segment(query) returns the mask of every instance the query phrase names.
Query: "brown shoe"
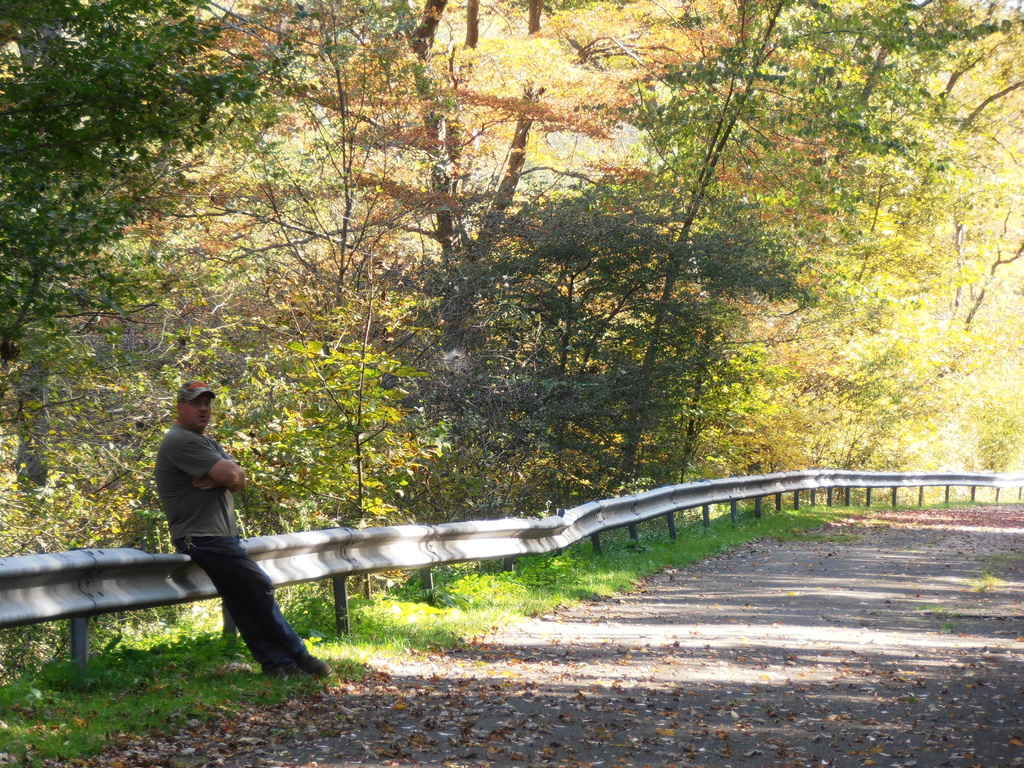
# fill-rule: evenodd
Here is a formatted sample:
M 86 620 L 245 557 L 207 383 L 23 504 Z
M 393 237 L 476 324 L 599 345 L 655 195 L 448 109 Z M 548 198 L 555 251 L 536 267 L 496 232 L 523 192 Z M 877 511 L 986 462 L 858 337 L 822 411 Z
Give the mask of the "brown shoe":
M 316 678 L 324 677 L 331 674 L 333 670 L 326 662 L 311 655 L 307 655 L 296 660 L 295 665 L 304 672 Z
M 294 662 L 280 667 L 265 668 L 262 673 L 268 677 L 280 678 L 297 677 L 303 677 L 311 674 Z

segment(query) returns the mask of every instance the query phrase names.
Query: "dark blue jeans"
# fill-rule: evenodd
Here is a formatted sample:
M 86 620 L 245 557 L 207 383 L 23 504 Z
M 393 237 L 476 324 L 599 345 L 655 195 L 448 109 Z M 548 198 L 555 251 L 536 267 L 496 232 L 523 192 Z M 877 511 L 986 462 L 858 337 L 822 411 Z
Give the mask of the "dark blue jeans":
M 188 537 L 174 542 L 179 552 L 189 555 L 206 573 L 219 593 L 240 634 L 255 660 L 267 671 L 287 666 L 308 654 L 304 644 L 284 617 L 274 596 L 274 587 L 268 575 L 248 556 L 238 537 Z

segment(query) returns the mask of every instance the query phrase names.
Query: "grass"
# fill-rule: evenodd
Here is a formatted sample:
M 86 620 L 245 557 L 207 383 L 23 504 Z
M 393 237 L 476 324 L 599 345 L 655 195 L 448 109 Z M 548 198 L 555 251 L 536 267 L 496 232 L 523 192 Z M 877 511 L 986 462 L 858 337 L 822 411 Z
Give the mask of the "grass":
M 987 593 L 1005 585 L 1005 581 L 999 577 L 989 572 L 984 572 L 975 579 L 971 581 L 971 585 L 972 591 L 979 593 Z
M 939 631 L 943 634 L 953 634 L 956 630 L 956 621 L 962 617 L 962 614 L 955 610 L 952 610 L 940 605 L 925 605 L 918 610 L 923 613 L 928 614 L 941 621 Z
M 956 630 L 955 620 L 962 618 L 963 614 L 954 609 L 949 609 L 940 605 L 927 605 L 920 608 L 921 612 L 929 614 L 943 621 L 939 630 L 944 634 L 953 634 Z M 967 582 L 968 587 L 974 592 L 984 594 L 1001 587 L 1006 583 L 1003 579 L 987 571 L 983 571 L 978 577 Z
M 342 679 L 355 680 L 366 674 L 373 658 L 419 650 L 452 648 L 515 621 L 587 599 L 630 591 L 643 579 L 665 567 L 681 567 L 761 538 L 794 539 L 830 537 L 816 529 L 833 520 L 858 514 L 857 510 L 819 507 L 755 518 L 747 511 L 735 525 L 727 514 L 717 516 L 706 530 L 692 520 L 679 520 L 679 538 L 673 541 L 660 531 L 632 541 L 623 530 L 602 534 L 602 555 L 596 555 L 587 541 L 561 553 L 519 559 L 514 573 L 505 573 L 486 563 L 435 568 L 433 591 L 421 590 L 418 578 L 393 578 L 391 588 L 374 599 L 351 599 L 352 634 L 338 637 L 333 631 L 333 604 L 326 584 L 290 588 L 281 592 L 285 613 L 321 657 L 328 659 Z M 169 736 L 191 722 L 234 718 L 252 707 L 278 702 L 298 690 L 323 686 L 323 682 L 268 679 L 256 674 L 244 645 L 221 637 L 211 626 L 211 603 L 195 605 L 178 626 L 140 626 L 108 642 L 84 672 L 68 661 L 53 663 L 0 687 L 0 763 L 13 758 L 23 765 L 41 765 L 45 760 L 93 756 L 125 735 Z
M 259 704 L 279 700 L 282 691 L 272 681 L 254 677 L 239 644 L 214 635 L 204 635 L 152 643 L 147 647 L 109 646 L 93 660 L 85 672 L 70 662 L 51 663 L 36 674 L 5 685 L 0 692 L 0 737 L 6 754 L 31 765 L 46 759 L 95 755 L 121 734 L 171 733 L 193 720 L 210 721 Z

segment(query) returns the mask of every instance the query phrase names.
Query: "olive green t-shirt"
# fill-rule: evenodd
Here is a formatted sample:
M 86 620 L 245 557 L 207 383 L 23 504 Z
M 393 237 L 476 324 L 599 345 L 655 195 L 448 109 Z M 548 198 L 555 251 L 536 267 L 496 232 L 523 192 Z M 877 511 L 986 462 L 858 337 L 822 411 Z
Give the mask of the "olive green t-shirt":
M 238 536 L 233 494 L 225 487 L 203 490 L 194 487 L 191 482 L 205 475 L 222 459 L 232 459 L 214 438 L 191 431 L 176 423 L 165 434 L 158 449 L 155 473 L 157 487 L 173 540 L 189 536 Z

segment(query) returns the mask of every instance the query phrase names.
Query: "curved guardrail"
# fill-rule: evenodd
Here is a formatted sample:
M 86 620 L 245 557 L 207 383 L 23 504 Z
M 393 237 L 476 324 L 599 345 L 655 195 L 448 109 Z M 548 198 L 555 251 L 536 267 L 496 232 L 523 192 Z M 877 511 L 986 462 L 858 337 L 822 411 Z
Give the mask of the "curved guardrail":
M 511 558 L 560 550 L 589 536 L 599 549 L 599 533 L 662 517 L 668 518 L 670 532 L 675 536 L 674 513 L 703 507 L 705 523 L 710 505 L 736 501 L 754 499 L 759 515 L 762 497 L 775 496 L 778 508 L 783 494 L 806 491 L 860 488 L 892 488 L 894 505 L 897 487 L 947 486 L 960 486 L 1001 488 L 1024 487 L 1024 476 L 974 473 L 895 473 L 810 470 L 692 482 L 611 499 L 589 502 L 548 518 L 487 520 L 438 525 L 412 525 L 359 529 L 340 528 L 246 539 L 246 549 L 278 586 L 334 578 L 340 623 L 345 623 L 346 599 L 343 580 L 348 576 L 387 570 L 427 569 L 438 564 Z M 216 591 L 203 572 L 184 554 L 153 554 L 134 549 L 87 549 L 67 552 L 0 558 L 0 628 L 72 618 L 72 656 L 83 666 L 88 656 L 87 618 L 96 615 L 215 598 Z

